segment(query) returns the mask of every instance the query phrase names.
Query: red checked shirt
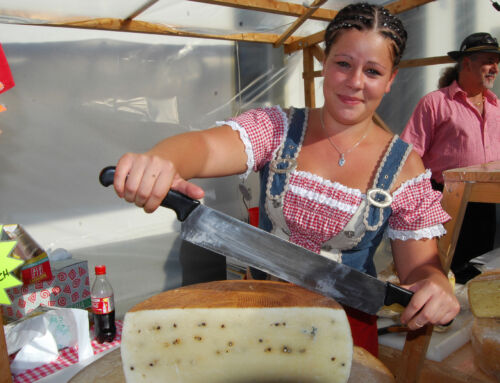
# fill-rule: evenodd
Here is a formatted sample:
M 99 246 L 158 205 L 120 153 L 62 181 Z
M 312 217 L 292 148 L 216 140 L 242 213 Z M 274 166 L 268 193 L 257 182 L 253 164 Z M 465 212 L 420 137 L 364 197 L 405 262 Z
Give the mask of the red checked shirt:
M 293 170 L 290 175 L 289 185 L 285 193 L 283 211 L 288 228 L 291 232 L 290 241 L 319 253 L 323 244 L 341 231 L 353 216 L 362 201 L 366 199 L 366 195 L 359 190 L 347 187 L 337 182 L 333 182 L 308 172 Z M 404 183 L 393 193 L 392 214 L 389 220 L 388 237 L 395 239 L 418 239 L 439 236 L 445 233 L 442 223 L 448 221 L 450 216 L 440 206 L 441 193 L 433 190 L 430 183 L 430 170 Z M 288 123 L 287 115 L 279 107 L 251 110 L 229 121 L 218 122 L 218 125 L 226 124 L 238 131 L 245 146 L 248 171 L 257 171 L 272 159 L 285 137 Z
M 422 157 L 425 167 L 432 169 L 432 176 L 438 183 L 444 183 L 442 174 L 444 170 L 469 166 L 500 160 L 500 104 L 496 95 L 488 89 L 484 95 L 484 112 L 483 117 L 472 104 L 468 102 L 466 93 L 461 89 L 455 80 L 450 86 L 432 92 L 424 96 L 419 102 L 401 136 L 406 142 L 413 144 L 415 151 Z

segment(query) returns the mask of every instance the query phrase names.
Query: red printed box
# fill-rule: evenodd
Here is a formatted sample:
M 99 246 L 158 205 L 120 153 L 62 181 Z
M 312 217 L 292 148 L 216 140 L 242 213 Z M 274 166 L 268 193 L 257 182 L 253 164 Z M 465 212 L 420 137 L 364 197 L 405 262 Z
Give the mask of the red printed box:
M 8 320 L 16 320 L 21 318 L 28 314 L 39 306 L 78 308 L 87 308 L 91 307 L 88 265 L 87 261 L 76 259 L 69 259 L 65 260 L 51 262 L 53 278 L 47 281 L 43 281 L 11 288 L 5 289 L 11 301 L 12 305 L 0 305 L 4 318 Z

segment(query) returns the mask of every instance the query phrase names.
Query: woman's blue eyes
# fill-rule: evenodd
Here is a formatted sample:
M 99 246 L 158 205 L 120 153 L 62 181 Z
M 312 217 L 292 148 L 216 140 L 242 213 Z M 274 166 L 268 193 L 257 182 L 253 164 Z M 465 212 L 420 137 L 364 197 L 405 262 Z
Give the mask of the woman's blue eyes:
M 371 68 L 367 69 L 366 68 L 365 72 L 373 76 L 380 76 L 381 74 L 378 70 Z M 337 61 L 336 64 L 337 65 L 343 68 L 350 68 L 351 66 L 348 62 L 342 61 Z
M 378 76 L 382 74 L 378 71 L 374 69 L 369 69 L 366 71 L 370 73 L 370 74 Z

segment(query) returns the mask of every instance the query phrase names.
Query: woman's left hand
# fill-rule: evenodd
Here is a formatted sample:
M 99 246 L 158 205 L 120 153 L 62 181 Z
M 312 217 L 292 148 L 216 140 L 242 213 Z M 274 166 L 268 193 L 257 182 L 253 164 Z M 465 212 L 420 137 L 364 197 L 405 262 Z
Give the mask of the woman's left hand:
M 409 285 L 403 285 L 401 286 L 414 292 L 414 295 L 401 316 L 401 322 L 406 323 L 411 330 L 415 330 L 420 328 L 427 324 L 440 325 L 444 325 L 450 323 L 460 311 L 460 305 L 453 291 L 453 288 L 447 279 L 442 275 L 431 275 L 430 277 Z
M 397 272 L 401 282 L 401 286 L 415 293 L 401 316 L 401 322 L 407 324 L 411 330 L 415 330 L 427 324 L 440 325 L 448 324 L 460 312 L 460 305 L 454 293 L 452 285 L 443 271 L 438 254 L 436 238 L 426 240 L 391 240 L 392 251 Z

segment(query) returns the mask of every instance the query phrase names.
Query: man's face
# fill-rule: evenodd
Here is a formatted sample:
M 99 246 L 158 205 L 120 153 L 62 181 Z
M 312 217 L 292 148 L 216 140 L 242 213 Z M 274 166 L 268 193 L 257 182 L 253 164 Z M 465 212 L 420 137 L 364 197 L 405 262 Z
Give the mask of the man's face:
M 495 79 L 499 71 L 498 65 L 500 59 L 500 55 L 495 53 L 477 53 L 469 56 L 470 70 L 471 75 L 475 77 L 478 83 L 483 87 L 487 89 L 492 89 L 494 84 Z

